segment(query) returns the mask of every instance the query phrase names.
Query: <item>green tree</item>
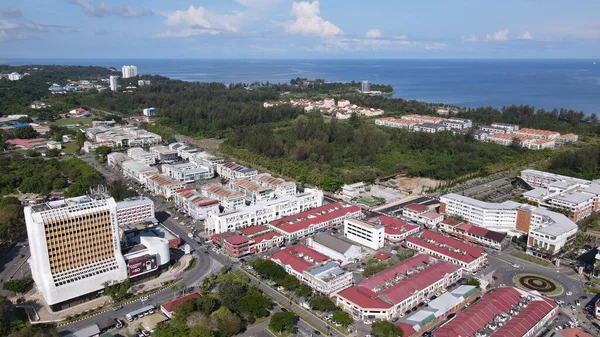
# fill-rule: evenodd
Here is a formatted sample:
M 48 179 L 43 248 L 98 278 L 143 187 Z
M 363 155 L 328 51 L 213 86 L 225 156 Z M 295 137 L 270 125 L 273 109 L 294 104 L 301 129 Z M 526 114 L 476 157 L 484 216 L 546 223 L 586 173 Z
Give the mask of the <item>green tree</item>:
M 312 309 L 315 310 L 324 312 L 327 311 L 332 311 L 336 309 L 337 308 L 335 304 L 329 297 L 322 295 L 316 295 L 311 298 L 309 303 Z
M 247 318 L 255 318 L 266 317 L 269 315 L 269 311 L 272 307 L 272 302 L 259 291 L 255 288 L 250 288 L 246 294 L 241 297 L 237 304 L 237 311 L 242 314 Z
M 467 285 L 476 286 L 478 288 L 482 287 L 480 282 L 477 278 L 471 277 L 472 278 L 467 279 L 465 283 Z
M 300 284 L 295 290 L 295 293 L 299 296 L 304 298 L 308 298 L 312 295 L 312 291 L 310 287 L 304 284 Z
M 371 334 L 377 337 L 402 337 L 404 333 L 402 329 L 398 326 L 394 325 L 394 324 L 387 321 L 377 321 L 372 324 Z
M 241 318 L 226 307 L 223 306 L 211 314 L 210 321 L 211 319 L 211 325 L 214 329 L 219 331 L 222 335 L 227 337 L 232 336 L 240 332 L 243 328 Z
M 291 312 L 287 311 L 288 312 L 278 312 L 272 315 L 269 325 L 269 328 L 274 332 L 282 333 L 284 332 L 291 333 L 295 330 L 298 320 L 298 316 Z
M 346 327 L 354 322 L 354 321 L 350 315 L 346 312 L 338 309 L 333 311 L 333 320 L 338 323 L 344 325 L 342 326 Z
M 24 277 L 24 278 L 5 281 L 2 286 L 3 286 L 3 289 L 17 293 L 24 293 L 31 284 L 32 280 L 30 277 Z
M 152 335 L 154 337 L 188 337 L 188 331 L 187 327 L 183 326 L 174 325 L 167 323 L 165 324 L 161 324 L 157 326 Z
M 125 298 L 130 287 L 131 287 L 131 282 L 129 278 L 119 283 L 119 282 L 115 281 L 111 282 L 107 281 L 103 283 L 104 289 L 104 293 L 109 296 L 110 296 L 113 301 L 117 302 Z
M 285 288 L 286 290 L 291 291 L 293 290 L 300 285 L 298 279 L 297 279 L 293 276 L 289 274 L 286 274 L 283 278 L 276 280 L 276 283 Z
M 190 328 L 187 336 L 190 337 L 216 337 L 216 336 L 215 332 L 214 332 L 207 327 L 201 326 L 195 326 L 191 328 Z
M 13 134 L 15 138 L 26 139 L 34 139 L 40 137 L 40 134 L 31 126 L 27 126 L 23 127 L 20 127 L 13 130 Z
M 112 148 L 107 146 L 100 146 L 96 148 L 95 153 L 95 157 L 97 161 L 101 163 L 105 163 L 107 159 L 107 155 L 111 153 L 112 152 Z
M 51 158 L 55 158 L 60 156 L 61 155 L 61 151 L 57 149 L 49 149 L 45 151 L 45 153 L 46 157 Z
M 210 296 L 202 296 L 200 297 L 195 299 L 194 302 L 196 309 L 197 310 L 203 313 L 208 315 L 218 309 L 219 305 L 219 301 L 216 299 Z

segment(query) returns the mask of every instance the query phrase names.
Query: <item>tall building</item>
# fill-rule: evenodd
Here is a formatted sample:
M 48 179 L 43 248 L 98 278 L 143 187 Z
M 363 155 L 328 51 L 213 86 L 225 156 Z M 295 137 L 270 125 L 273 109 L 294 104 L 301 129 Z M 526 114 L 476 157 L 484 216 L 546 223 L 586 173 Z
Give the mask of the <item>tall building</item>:
M 135 77 L 138 75 L 138 71 L 136 66 L 130 65 L 129 66 L 125 65 L 122 68 L 122 77 L 124 78 L 128 78 Z
M 117 204 L 113 198 L 93 198 L 84 196 L 25 207 L 24 212 L 31 256 L 29 261 L 33 279 L 44 299 L 53 309 L 65 307 L 66 302 L 70 303 L 95 296 L 103 287 L 103 282 L 122 281 L 128 277 L 127 266 L 121 251 L 118 231 Z
M 362 80 L 364 81 L 361 81 L 361 92 L 370 92 L 371 90 L 371 82 L 366 80 Z
M 8 79 L 11 81 L 15 81 L 19 80 L 23 78 L 23 75 L 16 72 L 13 72 L 8 75 Z
M 118 89 L 118 77 L 116 76 L 110 76 L 109 80 L 110 86 L 111 91 L 117 91 Z

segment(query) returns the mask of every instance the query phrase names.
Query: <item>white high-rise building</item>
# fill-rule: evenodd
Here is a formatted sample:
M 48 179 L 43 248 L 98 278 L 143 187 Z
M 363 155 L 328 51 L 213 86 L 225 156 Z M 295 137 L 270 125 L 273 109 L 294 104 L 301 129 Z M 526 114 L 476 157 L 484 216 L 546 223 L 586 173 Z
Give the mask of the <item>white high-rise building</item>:
M 371 90 L 371 82 L 366 80 L 362 80 L 364 81 L 361 81 L 361 92 L 370 92 Z
M 117 213 L 117 204 L 113 198 L 93 198 L 84 196 L 25 207 L 24 212 L 31 255 L 29 262 L 34 282 L 47 304 L 54 308 L 60 308 L 64 302 L 82 299 L 87 295 L 93 296 L 104 288 L 103 282 L 121 282 L 128 277 L 127 266 L 120 247 Z
M 138 71 L 136 66 L 130 65 L 124 65 L 122 68 L 122 77 L 124 78 L 128 78 L 135 77 L 138 75 Z
M 117 91 L 118 89 L 118 76 L 110 76 L 109 81 L 111 91 Z

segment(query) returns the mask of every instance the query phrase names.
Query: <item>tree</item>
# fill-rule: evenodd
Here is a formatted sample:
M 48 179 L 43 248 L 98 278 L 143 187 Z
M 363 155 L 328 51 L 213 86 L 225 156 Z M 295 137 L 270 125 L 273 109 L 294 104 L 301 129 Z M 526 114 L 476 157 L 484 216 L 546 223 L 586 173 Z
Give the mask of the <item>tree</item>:
M 238 333 L 242 330 L 242 322 L 239 316 L 230 311 L 227 307 L 222 306 L 218 310 L 211 314 L 210 321 L 211 319 L 211 325 L 214 329 L 219 331 L 222 335 L 227 337 L 232 336 Z
M 210 296 L 202 296 L 195 299 L 194 302 L 196 309 L 201 312 L 208 315 L 214 312 L 219 306 L 219 301 L 216 299 Z
M 222 279 L 220 282 L 218 288 L 219 297 L 222 305 L 232 310 L 236 310 L 239 299 L 246 293 L 246 289 L 247 283 L 240 279 L 236 278 L 235 273 L 221 275 Z
M 387 321 L 377 321 L 372 324 L 371 334 L 377 337 L 402 337 L 404 332 L 401 327 L 395 325 Z
M 298 280 L 293 276 L 289 274 L 287 274 L 281 279 L 276 280 L 276 283 L 283 287 L 287 290 L 289 291 L 293 290 L 300 285 Z
M 300 284 L 295 290 L 295 293 L 299 296 L 304 298 L 308 298 L 312 295 L 312 291 L 310 287 L 304 284 Z
M 60 156 L 61 155 L 61 151 L 57 149 L 49 149 L 45 151 L 46 157 L 51 158 L 55 158 Z
M 117 302 L 125 298 L 127 292 L 131 286 L 131 282 L 129 278 L 119 283 L 119 282 L 115 281 L 112 282 L 108 281 L 103 283 L 104 289 L 104 293 L 109 296 L 110 296 L 113 301 Z
M 296 325 L 298 321 L 298 316 L 291 312 L 287 311 L 288 312 L 278 312 L 272 315 L 269 325 L 269 327 L 273 332 L 284 333 L 282 332 L 292 333 L 295 329 Z
M 481 284 L 479 280 L 473 277 L 471 278 L 470 278 L 464 283 L 467 285 L 476 286 L 478 288 L 482 287 L 481 286 Z
M 107 155 L 111 153 L 112 152 L 112 148 L 107 146 L 99 146 L 95 151 L 95 157 L 97 161 L 101 163 L 105 163 L 107 158 Z
M 333 320 L 338 323 L 344 325 L 342 326 L 346 327 L 354 322 L 354 321 L 350 315 L 346 312 L 338 309 L 333 312 Z
M 326 296 L 322 295 L 314 295 L 310 300 L 310 305 L 313 310 L 321 311 L 323 312 L 328 311 L 332 311 L 336 309 L 336 306 L 331 299 Z
M 188 331 L 187 327 L 165 323 L 166 324 L 161 324 L 157 326 L 152 335 L 154 337 L 188 337 Z
M 204 326 L 195 326 L 191 328 L 190 328 L 187 336 L 190 337 L 216 337 L 216 336 L 215 332 Z
M 32 280 L 31 277 L 24 277 L 24 278 L 5 281 L 3 284 L 3 289 L 17 293 L 22 293 L 26 292 L 27 289 L 31 283 Z
M 255 288 L 250 288 L 247 293 L 240 298 L 237 304 L 237 311 L 242 314 L 247 318 L 255 318 L 266 317 L 269 315 L 269 311 L 272 307 L 272 302 L 259 291 Z
M 24 127 L 20 127 L 13 130 L 13 134 L 15 138 L 26 139 L 34 139 L 39 137 L 40 136 L 38 132 L 31 126 L 26 126 Z

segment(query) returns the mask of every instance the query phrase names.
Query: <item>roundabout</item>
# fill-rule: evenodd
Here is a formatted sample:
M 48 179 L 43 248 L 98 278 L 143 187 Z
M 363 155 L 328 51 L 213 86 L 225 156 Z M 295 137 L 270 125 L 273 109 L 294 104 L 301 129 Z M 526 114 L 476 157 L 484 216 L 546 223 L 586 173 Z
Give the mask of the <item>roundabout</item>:
M 518 287 L 523 289 L 532 291 L 536 291 L 543 295 L 550 296 L 556 296 L 562 294 L 564 290 L 562 286 L 557 282 L 551 279 L 544 276 L 533 274 L 519 274 L 513 277 L 513 281 Z

